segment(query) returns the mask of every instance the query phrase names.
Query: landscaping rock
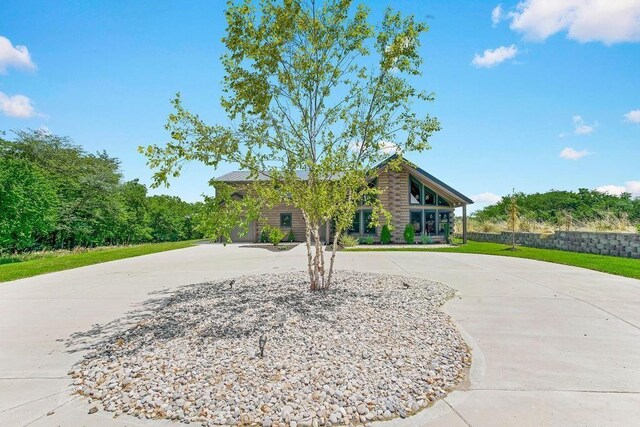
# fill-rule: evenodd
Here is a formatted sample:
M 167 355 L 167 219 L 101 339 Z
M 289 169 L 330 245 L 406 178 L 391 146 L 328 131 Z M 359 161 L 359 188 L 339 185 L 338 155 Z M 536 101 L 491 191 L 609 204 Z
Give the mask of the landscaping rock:
M 175 293 L 162 305 L 143 316 L 134 327 L 116 334 L 100 344 L 70 371 L 78 393 L 101 402 L 107 411 L 144 418 L 164 418 L 207 425 L 317 426 L 368 423 L 378 419 L 404 418 L 441 398 L 463 380 L 470 363 L 469 349 L 449 318 L 438 308 L 454 295 L 454 291 L 442 284 L 422 279 L 342 271 L 337 271 L 333 288 L 315 293 L 308 290 L 308 275 L 304 272 L 237 277 L 230 287 L 229 280 L 188 286 Z M 259 357 L 260 337 L 266 337 L 263 357 Z M 98 412 L 93 406 L 88 413 Z

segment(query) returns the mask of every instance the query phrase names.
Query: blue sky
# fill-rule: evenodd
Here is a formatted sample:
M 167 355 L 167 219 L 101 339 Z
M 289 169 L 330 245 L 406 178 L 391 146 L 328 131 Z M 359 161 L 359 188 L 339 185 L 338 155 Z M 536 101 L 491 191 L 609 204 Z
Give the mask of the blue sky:
M 640 196 L 640 0 L 613 2 L 606 0 L 562 2 L 552 0 L 502 1 L 447 1 L 368 1 L 375 19 L 386 5 L 427 20 L 432 30 L 423 38 L 424 73 L 419 86 L 434 91 L 437 99 L 427 109 L 441 120 L 443 130 L 433 137 L 431 151 L 407 154 L 408 158 L 477 201 L 476 208 L 512 190 L 532 192 L 554 189 L 602 188 L 612 192 L 629 191 Z M 121 160 L 125 179 L 139 178 L 149 185 L 151 174 L 136 147 L 168 140 L 164 125 L 173 95 L 180 90 L 186 105 L 212 123 L 226 123 L 226 116 L 219 106 L 224 27 L 224 1 L 77 1 L 57 2 L 2 0 L 0 19 L 0 130 L 47 127 L 53 133 L 70 137 L 89 151 L 104 150 Z M 206 181 L 231 169 L 214 171 L 193 163 L 168 189 L 152 190 L 157 193 L 175 194 L 193 202 L 210 191 Z

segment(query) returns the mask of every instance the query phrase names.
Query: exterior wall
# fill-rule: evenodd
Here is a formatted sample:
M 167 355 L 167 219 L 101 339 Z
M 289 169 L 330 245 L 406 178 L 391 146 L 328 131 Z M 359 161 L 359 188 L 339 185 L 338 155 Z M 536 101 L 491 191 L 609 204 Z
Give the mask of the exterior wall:
M 392 217 L 391 222 L 393 229 L 391 235 L 393 242 L 402 242 L 404 239 L 403 234 L 404 228 L 409 221 L 408 185 L 409 175 L 408 171 L 404 168 L 397 172 L 384 168 L 379 173 L 379 187 L 383 192 L 386 197 L 381 199 L 382 204 L 390 213 Z M 383 186 L 384 181 L 387 187 Z
M 271 226 L 278 227 L 286 233 L 285 240 L 286 240 L 291 229 L 293 229 L 295 241 L 305 241 L 305 232 L 304 221 L 301 210 L 293 207 L 281 204 L 271 209 L 264 211 L 262 215 L 266 218 L 266 222 L 259 222 L 253 226 L 256 228 L 245 237 L 249 240 L 251 235 L 253 236 L 253 241 L 259 241 L 262 230 L 266 224 Z M 292 227 L 280 227 L 280 213 L 292 213 Z M 241 183 L 228 184 L 235 186 L 235 193 L 245 196 L 246 192 L 246 187 Z
M 259 240 L 262 230 L 266 224 L 279 228 L 286 233 L 285 240 L 286 240 L 291 229 L 293 230 L 295 241 L 305 241 L 305 229 L 304 220 L 301 209 L 282 204 L 281 204 L 271 209 L 264 211 L 263 215 L 266 219 L 266 223 L 258 223 L 256 237 Z M 280 226 L 280 213 L 292 213 L 292 227 L 284 227 Z
M 404 243 L 404 228 L 410 222 L 410 210 L 436 210 L 436 215 L 440 212 L 450 212 L 449 221 L 450 229 L 453 230 L 455 219 L 454 208 L 441 206 L 427 205 L 409 205 L 409 169 L 403 168 L 397 172 L 384 168 L 379 171 L 378 180 L 378 185 L 382 192 L 380 198 L 381 204 L 391 213 L 391 224 L 393 228 L 391 232 L 392 242 L 399 243 Z M 287 205 L 282 204 L 262 213 L 266 218 L 266 223 L 257 223 L 255 233 L 255 239 L 259 240 L 261 232 L 266 224 L 281 228 L 284 232 L 289 233 L 290 228 L 280 226 L 280 213 L 291 213 L 294 236 L 296 241 L 305 241 L 305 228 L 301 210 Z M 380 236 L 381 226 L 376 229 L 374 240 L 378 243 Z M 236 185 L 239 194 L 245 194 L 242 184 Z M 324 238 L 325 227 L 321 227 L 321 237 Z M 443 236 L 434 236 L 435 241 L 441 240 Z M 424 181 L 419 175 L 413 176 L 420 181 Z M 416 234 L 416 241 L 420 241 L 420 236 Z M 359 209 L 367 209 L 365 206 Z
M 552 234 L 530 233 L 516 233 L 516 244 L 532 247 L 550 249 L 555 249 L 575 252 L 588 253 L 634 258 L 640 259 L 640 234 L 624 233 L 567 231 L 557 231 Z M 472 240 L 507 244 L 511 244 L 511 232 L 489 233 L 468 232 L 468 239 Z
M 409 205 L 409 171 L 404 168 L 397 172 L 388 170 L 386 167 L 379 172 L 378 180 L 378 184 L 383 193 L 380 199 L 383 205 L 392 214 L 391 224 L 393 225 L 392 236 L 392 242 L 399 243 L 404 243 L 404 228 L 410 221 L 410 210 L 434 210 L 437 212 L 450 212 L 449 222 L 451 231 L 453 229 L 455 218 L 454 208 L 429 205 Z M 414 175 L 415 178 L 422 181 L 419 176 Z M 416 235 L 416 241 L 419 241 L 420 236 Z

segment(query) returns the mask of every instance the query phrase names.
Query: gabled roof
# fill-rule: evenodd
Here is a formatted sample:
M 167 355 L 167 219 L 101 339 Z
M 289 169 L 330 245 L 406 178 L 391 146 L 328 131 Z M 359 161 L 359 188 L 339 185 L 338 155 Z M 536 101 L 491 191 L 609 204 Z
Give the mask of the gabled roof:
M 409 165 L 413 169 L 429 181 L 445 190 L 468 204 L 474 204 L 473 200 L 461 193 L 442 181 L 407 160 L 402 158 L 405 164 Z M 393 155 L 386 159 L 375 167 L 380 168 L 384 166 L 392 160 L 398 157 L 402 157 L 397 154 L 393 154 Z
M 221 176 L 215 179 L 218 181 L 225 182 L 248 182 L 255 181 L 256 179 L 250 177 L 250 171 L 232 171 Z M 299 170 L 295 172 L 299 180 L 306 180 L 308 177 L 308 171 L 303 170 Z M 260 173 L 256 180 L 264 181 L 269 179 L 266 174 Z
M 437 178 L 403 158 L 397 154 L 394 154 L 389 157 L 377 165 L 374 169 L 380 169 L 394 159 L 401 157 L 404 163 L 414 170 L 429 182 L 455 197 L 465 204 L 473 204 L 472 200 Z M 233 171 L 216 178 L 217 181 L 226 182 L 248 182 L 255 181 L 256 179 L 250 178 L 250 171 Z M 300 180 L 306 180 L 308 177 L 308 171 L 304 170 L 299 170 L 295 173 Z M 268 179 L 267 175 L 260 173 L 257 179 L 263 181 Z

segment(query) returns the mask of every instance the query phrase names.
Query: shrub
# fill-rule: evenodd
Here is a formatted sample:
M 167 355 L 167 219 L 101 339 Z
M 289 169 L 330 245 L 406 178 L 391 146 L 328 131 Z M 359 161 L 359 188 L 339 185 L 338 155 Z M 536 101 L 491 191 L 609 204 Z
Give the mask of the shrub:
M 343 234 L 339 239 L 339 242 L 342 247 L 352 247 L 357 245 L 358 243 L 358 239 L 347 234 Z
M 364 244 L 370 245 L 374 243 L 374 239 L 373 236 L 366 236 L 362 238 Z
M 382 228 L 380 238 L 380 243 L 383 244 L 389 244 L 391 241 L 391 233 L 389 228 L 387 224 L 384 224 Z
M 451 233 L 450 226 L 450 224 L 449 223 L 445 223 L 444 226 L 444 232 L 445 242 L 451 244 L 453 243 L 453 233 Z
M 262 230 L 260 236 L 259 242 L 262 243 L 267 243 L 268 241 L 268 237 L 267 230 L 268 226 L 265 226 Z
M 292 228 L 289 232 L 287 240 L 289 242 L 293 242 L 295 241 L 295 237 Z
M 409 244 L 414 244 L 415 236 L 415 230 L 412 224 L 408 224 L 405 226 L 404 233 L 404 238 L 406 243 Z
M 275 247 L 283 240 L 286 235 L 286 233 L 279 228 L 270 226 L 266 226 L 262 229 L 264 234 L 265 232 L 268 237 L 268 241 L 271 242 Z
M 432 244 L 433 242 L 433 240 L 431 236 L 426 234 L 423 234 L 420 239 L 422 244 Z

